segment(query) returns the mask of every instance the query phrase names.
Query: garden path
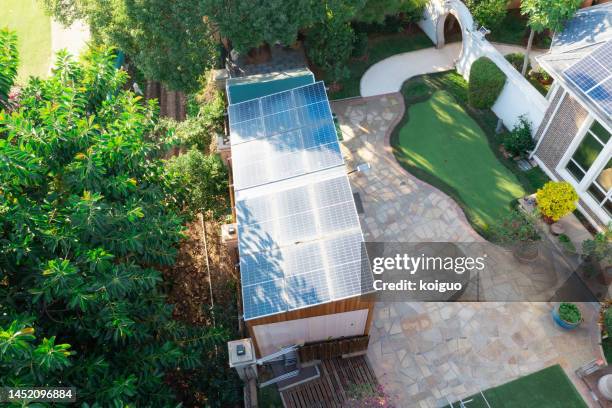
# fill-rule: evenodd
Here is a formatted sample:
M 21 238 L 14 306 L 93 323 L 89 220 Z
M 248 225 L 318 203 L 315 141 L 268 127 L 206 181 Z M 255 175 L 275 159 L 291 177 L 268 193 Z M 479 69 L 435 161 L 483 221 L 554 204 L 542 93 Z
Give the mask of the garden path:
M 399 91 L 405 81 L 412 77 L 425 74 L 449 70 L 454 68 L 455 61 L 460 55 L 462 42 L 450 43 L 439 49 L 433 47 L 429 48 L 395 55 L 378 62 L 370 67 L 361 78 L 360 87 L 360 93 L 364 97 L 387 94 Z M 515 52 L 524 52 L 525 48 L 520 46 L 507 44 L 493 43 L 494 47 L 504 55 Z M 530 60 L 533 66 L 536 62 L 534 58 L 546 51 L 532 49 Z
M 440 407 L 457 400 L 559 362 L 584 396 L 589 395 L 574 374 L 575 368 L 600 357 L 597 308 L 591 304 L 581 304 L 585 321 L 576 331 L 568 332 L 555 326 L 550 316 L 551 304 L 543 302 L 442 303 L 438 302 L 376 302 L 368 357 L 379 380 L 394 398 L 398 407 Z M 450 197 L 406 172 L 395 160 L 389 143 L 390 133 L 404 114 L 403 96 L 395 94 L 331 102 L 338 119 L 343 138 L 342 147 L 349 168 L 366 161 L 373 166 L 368 173 L 355 173 L 349 176 L 354 191 L 359 193 L 364 210 L 360 217 L 366 241 L 391 242 L 471 242 L 483 240 L 471 227 L 460 208 Z M 516 266 L 510 255 L 500 250 L 495 255 L 503 258 L 502 264 Z M 515 284 L 516 276 L 491 283 L 498 287 Z M 524 274 L 521 278 L 536 283 L 538 278 Z

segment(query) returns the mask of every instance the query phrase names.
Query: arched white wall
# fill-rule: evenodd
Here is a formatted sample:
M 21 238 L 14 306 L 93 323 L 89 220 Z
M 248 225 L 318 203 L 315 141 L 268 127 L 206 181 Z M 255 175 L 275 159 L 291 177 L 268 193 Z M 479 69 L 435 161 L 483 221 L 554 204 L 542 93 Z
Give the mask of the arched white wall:
M 453 14 L 460 23 L 462 32 L 462 52 L 455 64 L 457 71 L 469 80 L 470 67 L 475 60 L 483 56 L 488 57 L 503 71 L 507 78 L 506 83 L 492 110 L 503 122 L 506 127 L 510 129 L 517 123 L 520 116 L 525 115 L 533 124 L 532 129 L 534 134 L 541 122 L 549 103 L 504 57 L 501 53 L 478 32 L 471 14 L 465 5 L 460 0 L 430 0 L 424 12 L 423 18 L 418 24 L 435 44 L 441 48 L 444 44 L 444 21 L 449 14 Z

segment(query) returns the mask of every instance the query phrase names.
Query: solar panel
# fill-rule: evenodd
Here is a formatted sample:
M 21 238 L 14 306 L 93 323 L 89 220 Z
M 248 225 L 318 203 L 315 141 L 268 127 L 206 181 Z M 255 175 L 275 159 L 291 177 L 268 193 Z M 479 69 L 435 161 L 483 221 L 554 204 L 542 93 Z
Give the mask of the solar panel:
M 564 76 L 576 86 L 598 107 L 605 112 L 608 116 L 612 116 L 612 91 L 611 87 L 612 71 L 612 39 L 599 47 L 588 56 L 585 57 L 564 71 Z
M 363 239 L 350 185 L 346 173 L 335 126 L 323 82 L 311 84 L 233 105 L 229 108 L 230 134 L 234 188 L 236 192 L 239 247 L 245 320 L 296 309 L 360 294 L 372 286 L 363 287 L 363 272 L 369 272 L 369 263 L 361 259 L 361 247 Z
M 280 191 L 273 194 L 239 200 L 236 207 L 237 214 L 241 272 L 245 297 L 260 292 L 270 286 L 269 280 L 285 279 L 283 298 L 287 301 L 284 307 L 290 310 L 363 293 L 362 276 L 364 266 L 361 257 L 361 244 L 363 240 L 350 186 L 347 177 L 343 176 Z M 259 296 L 259 302 L 249 310 L 245 301 L 245 319 L 278 312 L 280 305 L 276 298 L 269 299 Z M 276 288 L 282 287 L 276 282 Z
M 334 125 L 330 117 L 329 121 L 292 130 L 265 138 L 254 139 L 246 143 L 236 144 L 232 148 L 234 187 L 239 190 L 280 180 L 344 164 Z

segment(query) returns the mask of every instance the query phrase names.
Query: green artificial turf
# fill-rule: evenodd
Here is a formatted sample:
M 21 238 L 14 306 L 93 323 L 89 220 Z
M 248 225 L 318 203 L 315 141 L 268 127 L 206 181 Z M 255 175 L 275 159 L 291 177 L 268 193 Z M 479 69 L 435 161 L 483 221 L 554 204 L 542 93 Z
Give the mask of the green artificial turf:
M 555 365 L 494 388 L 482 392 L 490 407 L 496 408 L 587 408 L 586 404 L 568 377 L 559 365 Z M 487 408 L 487 405 L 481 396 L 477 394 L 463 401 L 473 400 L 465 405 L 471 408 Z M 457 402 L 452 406 L 459 407 L 459 403 Z M 451 408 L 450 404 L 445 408 Z
M 460 200 L 469 219 L 481 230 L 485 230 L 508 211 L 514 200 L 525 195 L 525 191 L 513 173 L 499 162 L 490 147 L 485 133 L 447 91 L 436 91 L 428 100 L 410 106 L 407 113 L 408 119 L 401 128 L 395 139 L 395 153 L 399 163 L 417 176 L 441 188 Z
M 413 33 L 404 33 L 379 35 L 370 35 L 368 41 L 368 45 L 366 54 L 368 58 L 351 60 L 348 64 L 350 75 L 348 79 L 341 81 L 342 89 L 329 95 L 331 99 L 338 99 L 357 96 L 360 96 L 360 82 L 361 78 L 368 68 L 374 64 L 384 59 L 397 54 L 432 47 L 433 43 L 420 29 Z M 324 74 L 322 80 L 330 82 Z
M 51 53 L 51 20 L 44 12 L 38 0 L 1 0 L 0 28 L 7 28 L 16 31 L 18 38 L 18 47 L 20 59 L 17 82 L 23 84 L 29 76 L 46 76 L 49 70 Z

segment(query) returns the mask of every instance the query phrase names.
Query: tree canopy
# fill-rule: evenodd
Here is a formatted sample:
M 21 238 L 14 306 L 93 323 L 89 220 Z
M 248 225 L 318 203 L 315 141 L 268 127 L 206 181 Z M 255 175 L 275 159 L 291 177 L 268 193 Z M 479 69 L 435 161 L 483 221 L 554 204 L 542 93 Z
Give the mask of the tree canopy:
M 66 25 L 77 19 L 84 19 L 89 25 L 94 39 L 98 42 L 116 47 L 130 56 L 146 78 L 163 82 L 169 89 L 183 91 L 194 91 L 198 85 L 198 80 L 217 58 L 217 50 L 211 29 L 205 17 L 202 0 L 44 0 L 47 10 Z
M 428 1 L 426 0 L 367 0 L 365 4 L 356 17 L 359 21 L 370 22 L 376 22 L 380 23 L 384 21 L 385 17 L 391 15 L 396 15 L 399 13 L 403 13 L 409 16 L 418 15 L 419 17 Z
M 508 0 L 466 0 L 465 3 L 476 21 L 482 25 L 490 29 L 495 29 L 499 27 L 507 13 L 507 8 Z
M 528 25 L 536 32 L 541 32 L 547 29 L 554 31 L 560 31 L 563 27 L 564 23 L 573 16 L 582 3 L 582 0 L 523 0 L 521 3 L 521 13 L 528 16 Z
M 145 103 L 132 93 L 123 90 L 127 73 L 114 68 L 115 53 L 105 48 L 88 51 L 79 63 L 62 53 L 49 80 L 30 79 L 10 111 L 0 109 L 0 299 L 0 386 L 16 385 L 29 386 L 77 386 L 79 400 L 91 406 L 174 406 L 177 402 L 167 376 L 179 369 L 186 372 L 218 360 L 215 348 L 224 344 L 227 339 L 225 328 L 194 327 L 172 319 L 172 305 L 168 304 L 159 268 L 174 263 L 177 244 L 183 236 L 183 219 L 173 190 L 182 185 L 163 165 L 164 143 L 155 143 L 151 136 L 157 120 L 156 103 Z M 224 407 L 228 386 L 213 370 L 207 370 L 199 378 L 206 383 L 205 404 Z M 10 77 L 0 72 L 1 81 L 10 81 Z

